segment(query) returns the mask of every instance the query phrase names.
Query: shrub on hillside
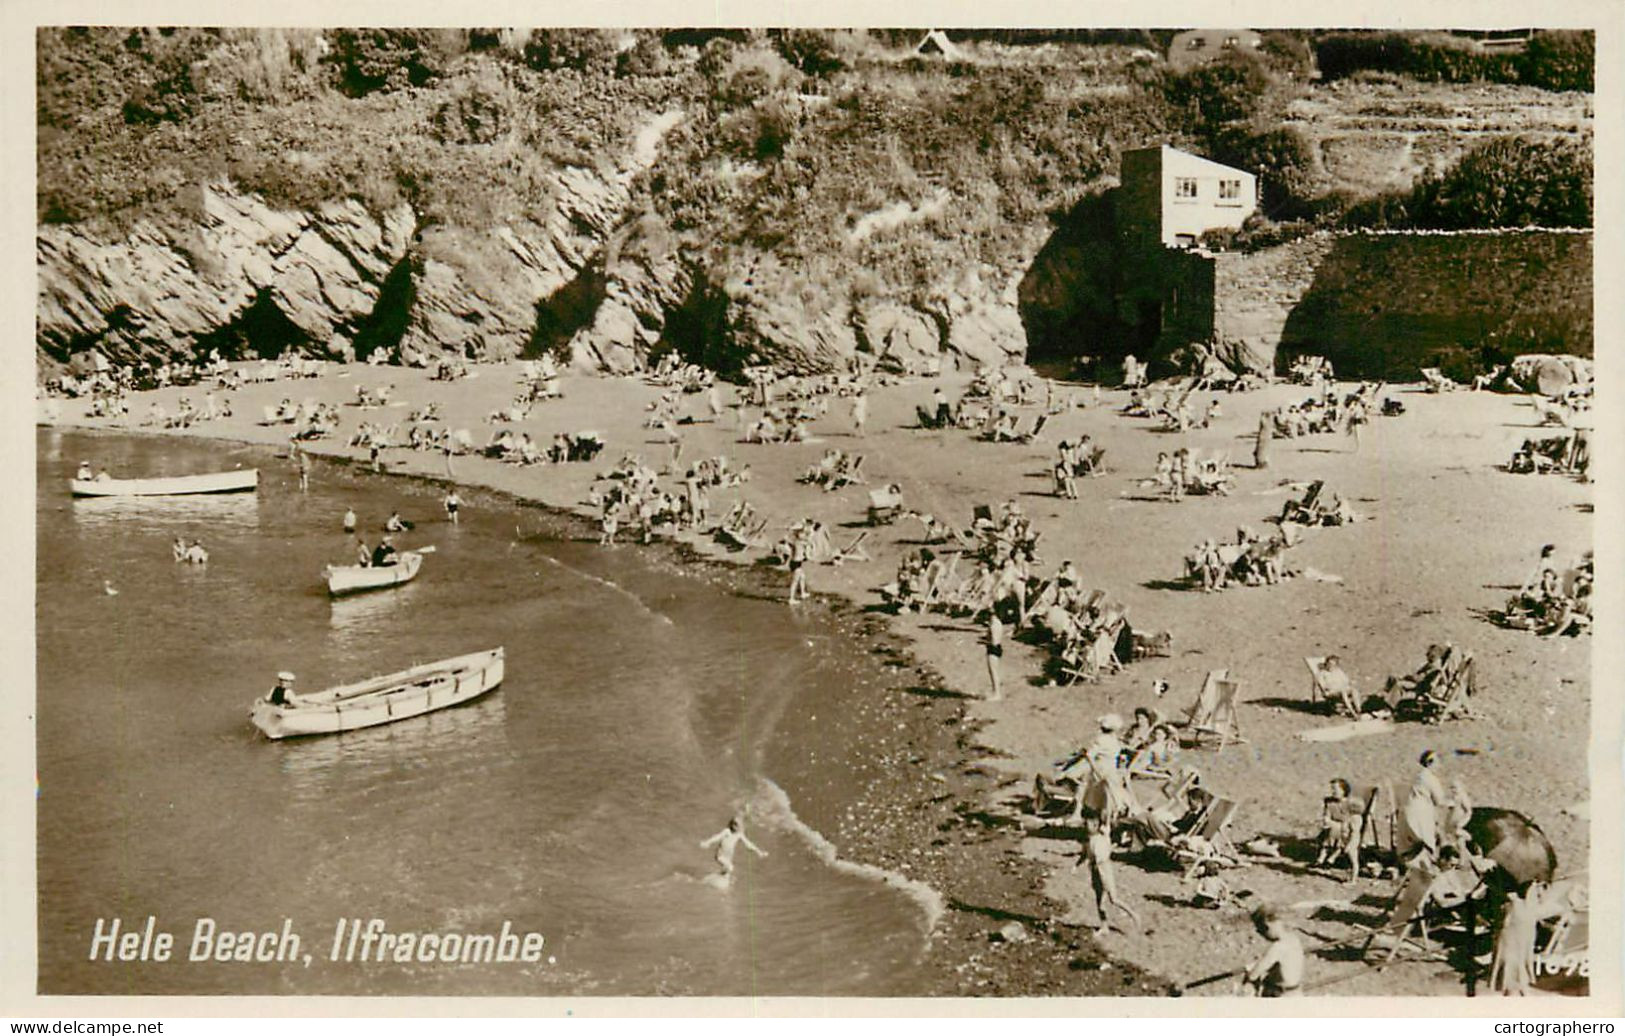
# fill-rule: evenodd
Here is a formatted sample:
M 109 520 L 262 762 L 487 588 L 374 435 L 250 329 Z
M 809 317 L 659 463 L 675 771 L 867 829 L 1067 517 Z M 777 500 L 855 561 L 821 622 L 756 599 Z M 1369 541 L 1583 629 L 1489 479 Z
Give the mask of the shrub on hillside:
M 1524 138 L 1502 138 L 1474 147 L 1434 184 L 1425 185 L 1431 225 L 1450 228 L 1533 226 L 1557 227 L 1588 227 L 1592 225 L 1592 156 L 1589 144 L 1573 140 L 1541 141 Z
M 489 144 L 498 139 L 506 130 L 508 100 L 498 84 L 476 82 L 463 88 L 452 98 L 439 106 L 431 119 L 432 131 L 437 139 L 450 143 L 471 144 Z
M 669 53 L 657 34 L 640 31 L 632 47 L 618 53 L 616 60 L 615 74 L 622 78 L 666 75 L 670 71 L 671 61 Z
M 1313 149 L 1299 129 L 1288 127 L 1258 129 L 1252 126 L 1232 126 L 1219 131 L 1213 144 L 1213 156 L 1216 161 L 1253 172 L 1259 178 L 1259 208 L 1274 221 L 1305 219 L 1316 211 L 1315 161 Z
M 1244 56 L 1212 61 L 1182 73 L 1169 73 L 1163 78 L 1162 92 L 1174 123 L 1196 138 L 1209 137 L 1225 125 L 1250 121 L 1261 112 L 1271 81 L 1268 73 L 1260 63 Z
M 1587 31 L 1537 31 L 1522 52 L 1485 49 L 1473 41 L 1439 33 L 1419 34 L 1395 32 L 1340 32 L 1321 37 L 1315 43 L 1315 55 L 1323 78 L 1331 81 L 1363 71 L 1387 72 L 1425 81 L 1526 83 L 1547 89 L 1591 91 L 1594 87 L 1594 33 Z
M 189 66 L 183 64 L 155 82 L 137 86 L 122 106 L 122 114 L 125 122 L 134 125 L 153 125 L 163 122 L 180 122 L 187 118 L 192 112 L 197 93 Z
M 1513 227 L 1591 227 L 1593 220 L 1593 159 L 1589 140 L 1540 140 L 1505 136 L 1474 147 L 1443 175 L 1422 177 L 1409 191 L 1389 192 L 1352 207 L 1343 219 L 1344 226 L 1399 229 L 1479 229 Z
M 777 48 L 786 61 L 806 75 L 817 77 L 823 77 L 843 69 L 846 65 L 837 48 L 830 32 L 822 30 L 806 29 L 787 29 L 778 33 L 775 41 Z
M 339 89 L 350 97 L 359 97 L 380 90 L 395 90 L 410 86 L 424 86 L 440 76 L 449 60 L 463 43 L 461 34 L 427 29 L 374 29 L 337 29 L 330 34 L 331 53 L 328 58 L 337 68 Z
M 536 29 L 531 31 L 523 49 L 523 60 L 529 66 L 540 71 L 569 68 L 581 71 L 609 67 L 616 57 L 616 43 L 610 33 L 595 29 Z
M 1524 82 L 1551 90 L 1591 92 L 1594 88 L 1595 37 L 1592 31 L 1542 31 L 1536 33 L 1519 59 L 1520 76 Z
M 1274 74 L 1298 78 L 1308 77 L 1314 66 L 1314 55 L 1305 32 L 1298 30 L 1273 30 L 1261 33 L 1262 41 L 1261 54 L 1266 64 Z

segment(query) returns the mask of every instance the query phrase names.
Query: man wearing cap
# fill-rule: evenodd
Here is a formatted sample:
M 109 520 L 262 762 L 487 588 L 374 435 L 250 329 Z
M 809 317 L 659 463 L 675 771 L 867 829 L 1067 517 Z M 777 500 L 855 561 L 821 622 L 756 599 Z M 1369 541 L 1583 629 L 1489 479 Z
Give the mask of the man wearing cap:
M 292 686 L 296 675 L 287 671 L 277 673 L 277 682 L 266 698 L 271 705 L 283 707 L 294 707 L 294 698 Z
M 88 461 L 81 461 L 77 470 L 76 479 L 80 481 L 91 481 L 94 477 L 91 465 Z

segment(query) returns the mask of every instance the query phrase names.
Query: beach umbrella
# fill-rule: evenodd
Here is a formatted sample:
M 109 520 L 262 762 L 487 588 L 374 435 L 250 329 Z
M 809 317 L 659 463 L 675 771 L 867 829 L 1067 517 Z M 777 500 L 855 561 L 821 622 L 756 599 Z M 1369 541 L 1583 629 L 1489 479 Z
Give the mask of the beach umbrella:
M 1481 854 L 1495 861 L 1516 886 L 1522 886 L 1532 881 L 1550 881 L 1557 868 L 1556 853 L 1547 837 L 1528 817 L 1510 810 L 1487 807 L 1474 808 L 1466 827 L 1470 838 Z

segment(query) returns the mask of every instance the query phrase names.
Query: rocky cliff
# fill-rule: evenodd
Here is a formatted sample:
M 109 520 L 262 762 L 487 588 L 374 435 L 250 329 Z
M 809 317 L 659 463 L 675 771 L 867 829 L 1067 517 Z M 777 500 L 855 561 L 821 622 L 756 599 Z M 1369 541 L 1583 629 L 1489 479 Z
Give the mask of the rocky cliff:
M 44 369 L 94 347 L 116 361 L 173 359 L 197 352 L 386 356 L 414 363 L 442 354 L 497 358 L 549 351 L 586 368 L 624 371 L 667 349 L 725 371 L 760 362 L 798 370 L 841 368 L 860 351 L 902 366 L 998 364 L 1028 353 L 1134 348 L 1135 312 L 1083 319 L 1129 275 L 1108 270 L 1081 295 L 1070 265 L 1089 249 L 1059 216 L 1110 184 L 1121 151 L 1156 140 L 1194 146 L 1208 116 L 1188 99 L 1202 83 L 1170 76 L 1143 49 L 1110 43 L 1022 47 L 967 41 L 956 60 L 920 57 L 887 33 L 414 30 L 131 29 L 48 29 L 39 34 L 38 352 Z M 1576 103 L 1528 102 L 1531 122 L 1574 120 Z M 1267 93 L 1276 100 L 1307 88 L 1289 75 Z M 1346 86 L 1323 104 L 1358 105 Z

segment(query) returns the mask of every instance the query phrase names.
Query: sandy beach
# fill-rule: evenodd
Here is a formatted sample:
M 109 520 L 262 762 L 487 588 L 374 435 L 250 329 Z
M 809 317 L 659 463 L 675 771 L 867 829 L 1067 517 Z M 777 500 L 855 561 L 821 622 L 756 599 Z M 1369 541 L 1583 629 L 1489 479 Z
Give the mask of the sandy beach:
M 1405 796 L 1422 750 L 1436 749 L 1445 783 L 1460 779 L 1475 803 L 1527 813 L 1554 842 L 1562 877 L 1583 874 L 1589 854 L 1588 822 L 1563 810 L 1589 799 L 1590 637 L 1549 640 L 1495 626 L 1484 617 L 1526 578 L 1543 543 L 1568 560 L 1592 546 L 1592 486 L 1560 475 L 1513 475 L 1498 469 L 1538 423 L 1525 398 L 1461 391 L 1433 396 L 1403 385 L 1385 391 L 1407 405 L 1401 417 L 1373 417 L 1359 444 L 1338 434 L 1275 441 L 1269 470 L 1249 469 L 1260 411 L 1308 397 L 1310 389 L 1281 384 L 1219 398 L 1224 413 L 1208 429 L 1163 434 L 1152 421 L 1118 415 L 1126 393 L 1061 386 L 1075 405 L 1051 419 L 1041 442 L 992 445 L 962 430 L 919 430 L 913 415 L 938 385 L 956 399 L 968 378 L 950 376 L 873 390 L 866 436 L 853 436 L 847 401 L 835 400 L 807 443 L 749 444 L 731 414 L 712 424 L 703 394 L 683 396 L 683 463 L 721 455 L 753 474 L 744 486 L 712 493 L 712 516 L 747 498 L 768 522 L 768 541 L 803 517 L 825 522 L 837 547 L 864 533 L 869 560 L 811 567 L 809 588 L 868 638 L 910 686 L 868 701 L 854 688 L 835 701 L 799 700 L 787 721 L 806 731 L 800 763 L 786 759 L 787 787 L 807 820 L 849 857 L 931 883 L 951 905 L 933 943 L 926 994 L 1154 994 L 1245 964 L 1263 948 L 1241 908 L 1195 909 L 1179 873 L 1118 860 L 1118 885 L 1144 927 L 1095 937 L 1095 910 L 1073 831 L 1032 818 L 1026 804 L 1033 777 L 1088 741 L 1101 714 L 1152 706 L 1175 718 L 1189 707 L 1205 672 L 1226 667 L 1238 683 L 1243 744 L 1186 753 L 1210 788 L 1240 804 L 1230 834 L 1238 844 L 1264 835 L 1286 854 L 1228 873 L 1230 888 L 1296 911 L 1310 957 L 1306 986 L 1313 995 L 1463 994 L 1460 974 L 1437 960 L 1373 969 L 1357 959 L 1364 926 L 1380 923 L 1395 882 L 1312 870 L 1292 850 L 1315 836 L 1327 780 L 1340 776 Z M 893 579 L 901 556 L 920 547 L 919 523 L 864 526 L 867 488 L 899 483 L 907 506 L 965 528 L 974 505 L 1018 501 L 1042 534 L 1037 570 L 1046 576 L 1070 558 L 1085 584 L 1121 599 L 1136 630 L 1171 632 L 1172 655 L 1138 661 L 1097 684 L 1043 685 L 1041 649 L 1013 641 L 1004 654 L 1005 699 L 982 702 L 988 683 L 978 628 L 939 614 L 881 615 L 875 588 Z M 545 446 L 557 432 L 598 431 L 608 445 L 593 462 L 522 467 L 484 458 L 392 449 L 382 455 L 385 472 L 452 480 L 475 491 L 482 487 L 590 518 L 590 484 L 628 452 L 659 468 L 669 455 L 662 432 L 641 427 L 663 388 L 632 379 L 565 376 L 563 399 L 543 401 L 517 426 Z M 409 410 L 438 402 L 445 427 L 469 429 L 478 445 L 492 435 L 486 416 L 509 405 L 519 378 L 518 364 L 475 366 L 475 377 L 436 383 L 422 370 L 348 365 L 317 379 L 248 385 L 230 394 L 235 416 L 163 433 L 287 447 L 287 427 L 256 424 L 262 409 L 286 398 L 339 403 L 344 419 L 336 435 L 307 444 L 312 455 L 365 463 L 367 450 L 344 446 L 360 421 L 403 423 Z M 1419 666 L 1429 644 L 1447 642 L 1472 650 L 1478 663 L 1477 718 L 1330 743 L 1303 742 L 1298 733 L 1338 721 L 1310 703 L 1305 657 L 1337 654 L 1362 692 Z M 1292 482 L 1323 480 L 1369 520 L 1307 531 L 1291 562 L 1342 580 L 1302 579 L 1208 594 L 1172 587 L 1192 546 L 1279 514 Z M 1152 474 L 1158 451 L 1229 449 L 1238 476 L 1232 495 L 1165 502 L 1138 483 Z M 1049 471 L 1057 442 L 1084 433 L 1105 448 L 1106 473 L 1079 481 L 1077 501 L 1053 496 Z M 203 400 L 195 387 L 133 394 L 127 420 L 88 419 L 82 400 L 59 400 L 50 424 L 135 432 L 151 401 Z M 830 492 L 795 480 L 831 447 L 865 455 L 867 484 Z M 681 543 L 700 557 L 754 564 L 765 550 L 731 553 L 691 533 Z M 349 407 L 358 387 L 395 386 L 389 408 Z M 788 587 L 789 573 L 767 569 L 762 587 Z M 1190 995 L 1231 992 L 1219 981 Z M 1021 408 L 1023 428 L 1040 409 Z

